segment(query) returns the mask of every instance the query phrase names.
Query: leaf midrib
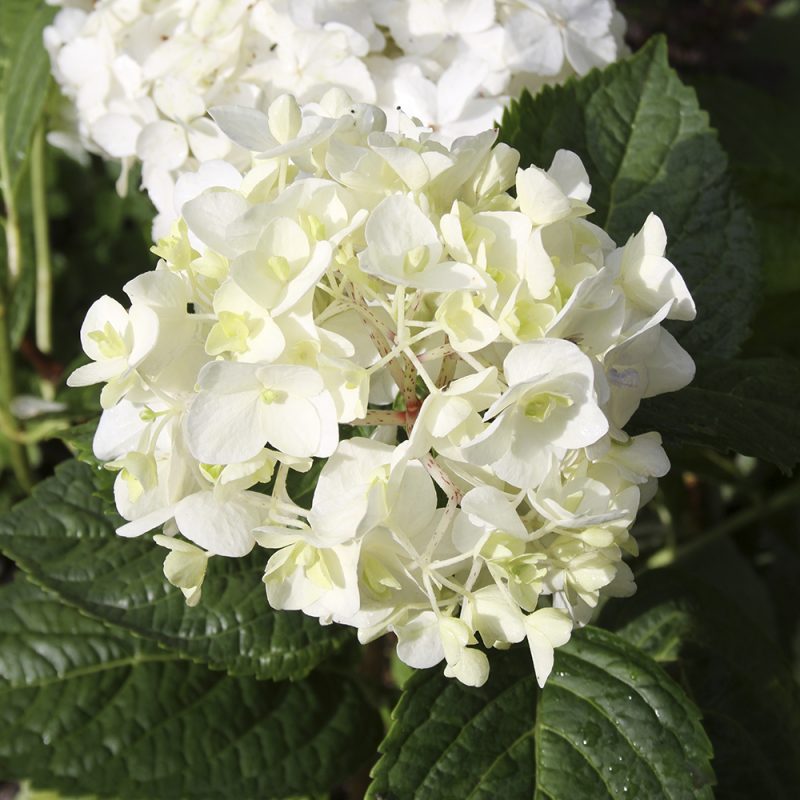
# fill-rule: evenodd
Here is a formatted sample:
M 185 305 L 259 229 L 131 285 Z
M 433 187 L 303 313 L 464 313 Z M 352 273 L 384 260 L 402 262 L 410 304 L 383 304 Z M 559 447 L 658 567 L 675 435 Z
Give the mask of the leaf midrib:
M 163 653 L 132 656 L 66 671 L 54 676 L 20 684 L 13 682 L 7 682 L 7 685 L 0 685 L 0 696 L 13 691 L 46 688 L 53 685 L 104 672 L 128 667 L 132 668 L 141 664 L 157 662 L 180 662 L 189 663 L 189 661 L 173 653 Z

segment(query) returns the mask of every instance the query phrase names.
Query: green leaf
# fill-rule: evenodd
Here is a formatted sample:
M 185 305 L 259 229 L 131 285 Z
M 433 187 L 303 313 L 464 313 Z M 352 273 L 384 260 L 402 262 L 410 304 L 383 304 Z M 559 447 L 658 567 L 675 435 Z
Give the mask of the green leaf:
M 800 104 L 796 101 L 800 76 L 797 55 L 797 43 L 800 36 L 800 11 L 797 5 L 784 2 L 763 15 L 748 36 L 746 46 L 731 50 L 729 69 L 686 75 L 697 90 L 700 99 L 731 158 L 731 168 L 738 187 L 751 206 L 760 238 L 766 293 L 778 297 L 787 292 L 800 290 L 800 229 L 796 223 L 800 212 L 800 172 L 785 167 L 796 160 L 797 142 L 800 135 Z
M 781 359 L 749 359 L 728 361 L 699 361 L 697 377 L 691 385 L 677 393 L 663 395 L 644 401 L 630 425 L 631 431 L 659 430 L 667 443 L 706 446 L 722 451 L 732 451 L 760 458 L 775 464 L 787 471 L 800 461 L 800 416 L 797 411 L 800 394 L 800 362 Z
M 75 425 L 62 432 L 59 437 L 78 460 L 95 468 L 95 481 L 110 488 L 113 484 L 114 476 L 110 471 L 100 472 L 99 469 L 103 463 L 94 456 L 93 447 L 93 441 L 96 433 L 99 420 L 98 418 Z M 107 495 L 110 501 L 112 495 Z M 97 401 L 96 397 L 92 399 Z
M 558 148 L 573 150 L 582 157 L 593 184 L 591 203 L 597 212 L 589 219 L 605 228 L 619 244 L 639 229 L 650 211 L 662 217 L 669 237 L 668 256 L 682 273 L 697 303 L 698 315 L 694 324 L 682 323 L 671 328 L 691 354 L 727 356 L 734 354 L 747 335 L 747 325 L 755 309 L 759 272 L 752 221 L 732 191 L 727 173 L 727 159 L 692 89 L 684 85 L 668 64 L 665 40 L 656 38 L 632 58 L 556 88 L 546 88 L 533 99 L 527 92 L 504 113 L 500 138 L 521 151 L 522 163 L 547 167 Z
M 114 530 L 122 521 L 110 512 L 107 473 L 74 460 L 58 466 L 55 476 L 37 485 L 31 498 L 0 519 L 0 548 L 42 585 L 93 616 L 153 640 L 181 654 L 234 674 L 276 679 L 300 678 L 352 639 L 350 631 L 342 626 L 324 626 L 299 612 L 276 612 L 269 608 L 261 579 L 267 555 L 261 550 L 244 559 L 211 558 L 201 603 L 193 609 L 186 606 L 182 594 L 165 580 L 161 568 L 166 551 L 153 543 L 149 535 L 131 540 L 118 537 Z
M 26 158 L 36 125 L 43 111 L 50 79 L 50 67 L 49 58 L 42 41 L 43 28 L 52 20 L 55 9 L 40 0 L 3 0 L 4 11 L 2 17 L 4 28 L 0 58 L 4 63 L 0 88 L 0 145 L 4 167 L 12 185 L 16 181 Z
M 234 678 L 174 656 L 155 645 L 90 619 L 21 579 L 0 590 L 0 771 L 66 793 L 85 793 L 145 800 L 175 800 L 179 798 L 283 798 L 295 794 L 328 790 L 358 768 L 371 754 L 381 730 L 379 717 L 352 679 L 320 672 L 301 682 L 264 683 L 251 678 Z
M 410 680 L 393 715 L 395 720 L 380 749 L 383 755 L 373 771 L 374 781 L 367 795 L 374 800 L 436 800 L 440 798 L 524 800 L 602 800 L 606 798 L 710 798 L 713 773 L 709 765 L 712 750 L 699 722 L 699 713 L 683 692 L 654 661 L 609 632 L 588 628 L 575 634 L 569 644 L 557 651 L 554 669 L 543 691 L 538 691 L 527 648 L 515 648 L 494 658 L 489 683 L 478 689 L 468 688 L 434 670 L 420 672 Z
M 797 743 L 800 739 L 800 698 L 790 670 L 776 644 L 768 637 L 769 621 L 753 612 L 750 583 L 741 581 L 736 594 L 730 594 L 688 570 L 672 567 L 647 573 L 637 580 L 638 590 L 636 597 L 608 604 L 601 621 L 616 628 L 621 636 L 672 669 L 699 704 L 714 748 L 718 798 L 788 800 L 795 797 L 800 778 Z M 713 553 L 705 553 L 706 574 L 709 561 L 714 561 Z
M 753 334 L 745 344 L 742 353 L 746 357 L 788 357 L 800 360 L 800 337 L 797 336 L 796 325 L 797 310 L 800 306 L 800 289 L 767 296 L 753 322 Z M 800 209 L 796 218 L 800 218 Z
M 34 254 L 32 230 L 32 222 L 29 214 L 24 211 L 19 216 L 20 230 L 20 257 L 23 268 L 16 283 L 13 287 L 8 313 L 9 334 L 13 348 L 18 349 L 27 331 L 34 305 L 36 293 L 36 274 L 33 266 Z
M 49 790 L 40 790 L 31 786 L 29 782 L 25 782 L 20 787 L 19 792 L 14 800 L 97 800 L 96 796 L 83 795 L 80 797 L 73 795 L 69 797 L 60 793 Z
M 782 1 L 761 17 L 748 36 L 746 44 L 730 50 L 727 69 L 704 73 L 687 73 L 720 136 L 720 140 L 730 155 L 732 172 L 737 188 L 749 202 L 759 236 L 766 297 L 753 323 L 754 335 L 746 344 L 744 351 L 753 356 L 789 354 L 800 358 L 800 338 L 796 334 L 795 315 L 800 296 L 800 215 L 800 171 L 786 168 L 797 160 L 797 143 L 800 138 L 800 105 L 797 101 L 800 82 L 800 61 L 797 57 L 797 43 L 800 36 L 800 5 Z
M 10 60 L 12 52 L 15 48 L 15 44 L 27 24 L 30 15 L 36 11 L 40 3 L 35 0 L 5 0 L 0 6 L 0 69 L 4 68 Z M 0 80 L 4 74 L 0 72 Z

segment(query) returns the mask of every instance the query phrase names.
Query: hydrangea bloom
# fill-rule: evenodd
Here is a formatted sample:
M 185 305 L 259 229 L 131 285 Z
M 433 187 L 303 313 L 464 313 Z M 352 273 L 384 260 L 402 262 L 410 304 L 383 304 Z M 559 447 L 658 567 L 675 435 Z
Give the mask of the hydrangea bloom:
M 640 232 L 619 247 L 589 220 L 590 181 L 577 155 L 560 150 L 547 168 L 518 169 L 519 155 L 488 131 L 445 146 L 403 117 L 398 132 L 387 132 L 384 112 L 331 89 L 319 103 L 301 108 L 291 96 L 279 96 L 264 113 L 241 107 L 213 108 L 215 119 L 241 148 L 253 148 L 253 168 L 216 186 L 210 177 L 181 188 L 187 200 L 171 234 L 157 244 L 158 266 L 125 285 L 130 310 L 105 297 L 93 304 L 81 333 L 92 363 L 74 373 L 70 383 L 106 382 L 94 453 L 118 473 L 114 490 L 126 537 L 164 528 L 167 577 L 196 603 L 209 557 L 242 557 L 258 546 L 269 550 L 264 579 L 270 604 L 356 627 L 363 642 L 393 631 L 401 659 L 415 668 L 446 661 L 446 673 L 475 686 L 487 680 L 488 660 L 474 644 L 502 648 L 526 639 L 540 684 L 552 668 L 554 648 L 566 642 L 574 625 L 586 624 L 602 595 L 628 595 L 635 587 L 622 555 L 637 551 L 628 529 L 669 465 L 656 432 L 630 438 L 623 429 L 642 398 L 681 388 L 693 378 L 693 361 L 660 323 L 694 318 L 694 304 L 677 270 L 664 256 L 666 238 L 660 220 L 651 214 Z M 309 508 L 295 490 L 298 474 L 321 467 Z
M 261 109 L 282 92 L 291 92 L 301 103 L 319 100 L 331 85 L 345 89 L 356 101 L 377 103 L 393 114 L 398 106 L 449 141 L 458 135 L 479 133 L 500 117 L 508 96 L 526 86 L 532 90 L 615 60 L 622 50 L 623 22 L 608 0 L 291 0 L 48 0 L 62 9 L 44 35 L 55 77 L 74 106 L 64 116 L 76 117 L 78 141 L 68 130 L 51 133 L 51 141 L 74 153 L 83 148 L 122 162 L 121 188 L 132 164 L 142 162 L 142 181 L 159 212 L 154 228 L 159 236 L 167 232 L 177 210 L 173 195 L 175 178 L 210 160 L 223 159 L 245 169 L 250 154 L 223 135 L 206 113 L 211 106 L 233 103 Z

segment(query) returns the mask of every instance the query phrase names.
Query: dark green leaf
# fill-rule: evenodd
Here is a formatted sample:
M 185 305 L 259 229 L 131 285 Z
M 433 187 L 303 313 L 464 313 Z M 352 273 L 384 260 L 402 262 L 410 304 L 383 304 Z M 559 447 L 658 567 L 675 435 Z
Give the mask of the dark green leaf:
M 410 681 L 394 713 L 394 722 L 381 747 L 383 755 L 374 770 L 374 781 L 368 794 L 374 800 L 439 800 L 443 798 L 502 800 L 602 800 L 606 798 L 710 798 L 713 774 L 709 765 L 711 750 L 694 705 L 654 661 L 613 634 L 590 627 L 574 635 L 570 643 L 557 651 L 554 670 L 542 692 L 538 691 L 527 648 L 516 648 L 494 659 L 489 683 L 479 689 L 468 688 L 434 670 L 417 673 Z
M 664 39 L 655 39 L 634 57 L 559 87 L 545 89 L 533 99 L 527 93 L 504 114 L 500 136 L 521 152 L 523 166 L 532 163 L 547 167 L 558 148 L 572 149 L 582 157 L 593 184 L 591 203 L 597 212 L 590 219 L 605 228 L 619 244 L 640 228 L 650 211 L 662 217 L 670 240 L 668 255 L 685 278 L 698 306 L 697 321 L 672 328 L 682 343 L 692 354 L 728 356 L 735 353 L 747 335 L 747 324 L 755 309 L 759 272 L 752 221 L 732 191 L 727 173 L 727 160 L 692 89 L 684 85 L 668 65 Z
M 620 635 L 661 662 L 669 664 L 699 704 L 714 748 L 716 773 L 718 778 L 717 798 L 744 800 L 759 797 L 781 800 L 793 798 L 800 783 L 800 706 L 797 687 L 778 647 L 766 633 L 771 623 L 752 611 L 750 582 L 758 579 L 753 575 L 732 595 L 688 570 L 673 567 L 648 573 L 640 578 L 636 597 L 608 605 L 601 621 L 618 629 Z M 705 552 L 706 572 L 725 569 L 715 563 L 714 551 Z
M 103 465 L 93 454 L 93 440 L 97 430 L 98 418 L 93 420 L 73 426 L 60 434 L 59 438 L 63 441 L 78 460 L 96 468 Z M 103 477 L 97 479 L 109 484 L 113 484 L 113 474 L 107 471 Z
M 691 385 L 677 393 L 664 395 L 644 401 L 631 424 L 631 431 L 659 430 L 668 443 L 707 446 L 722 451 L 733 451 L 764 459 L 789 471 L 800 459 L 800 415 L 797 410 L 800 396 L 800 362 L 775 359 L 749 359 L 729 361 L 698 361 L 698 375 Z
M 353 680 L 320 672 L 301 682 L 263 683 L 251 678 L 234 678 L 179 658 L 150 643 L 86 617 L 21 579 L 0 590 L 0 768 L 3 774 L 31 778 L 35 784 L 69 792 L 151 800 L 186 798 L 275 798 L 330 789 L 368 759 L 380 734 L 380 720 Z
M 753 321 L 754 336 L 746 343 L 745 350 L 749 355 L 760 356 L 788 354 L 800 358 L 800 339 L 797 335 L 795 317 L 800 295 L 800 171 L 789 167 L 797 161 L 797 143 L 800 138 L 800 61 L 797 57 L 797 43 L 800 36 L 800 5 L 792 2 L 780 2 L 762 17 L 749 35 L 745 46 L 730 48 L 725 70 L 686 73 L 697 90 L 699 97 L 731 158 L 731 170 L 738 189 L 749 202 L 759 235 L 766 296 L 758 315 Z
M 729 68 L 715 72 L 687 75 L 698 91 L 700 99 L 731 158 L 731 168 L 738 187 L 750 203 L 761 240 L 766 293 L 777 297 L 791 290 L 800 291 L 800 227 L 796 224 L 800 213 L 800 171 L 786 168 L 797 159 L 797 144 L 800 133 L 800 71 L 797 55 L 797 43 L 800 36 L 800 7 L 785 2 L 761 18 L 748 38 L 747 45 L 731 50 Z
M 797 309 L 800 308 L 800 289 L 793 291 L 787 291 L 767 297 L 753 322 L 753 336 L 744 344 L 743 355 L 747 357 L 787 357 L 800 360 L 800 337 L 797 333 L 796 326 Z M 800 209 L 796 218 L 800 219 Z
M 277 679 L 302 677 L 351 639 L 349 630 L 340 626 L 321 627 L 317 621 L 298 612 L 274 612 L 268 606 L 261 578 L 267 555 L 259 551 L 244 559 L 211 558 L 201 604 L 194 608 L 187 607 L 180 592 L 166 582 L 161 570 L 165 551 L 146 536 L 133 540 L 122 539 L 114 533 L 121 520 L 109 513 L 109 494 L 104 472 L 73 460 L 58 467 L 55 476 L 37 485 L 32 497 L 0 520 L 0 548 L 44 586 L 91 615 L 126 628 L 185 655 L 234 674 Z

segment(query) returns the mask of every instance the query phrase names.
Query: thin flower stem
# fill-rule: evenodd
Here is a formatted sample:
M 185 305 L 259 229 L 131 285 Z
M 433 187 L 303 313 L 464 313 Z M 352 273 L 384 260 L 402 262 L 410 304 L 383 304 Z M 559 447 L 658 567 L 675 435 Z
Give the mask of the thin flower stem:
M 289 467 L 286 463 L 280 463 L 276 477 L 272 496 L 274 505 L 284 500 L 284 498 L 289 499 L 286 482 L 288 477 Z
M 423 555 L 424 560 L 429 564 L 432 556 L 441 542 L 453 519 L 457 511 L 458 504 L 460 501 L 460 495 L 456 493 L 450 495 L 445 509 L 427 546 Z
M 36 345 L 41 352 L 49 354 L 52 350 L 52 269 L 45 181 L 45 145 L 44 126 L 40 123 L 34 136 L 31 152 L 31 190 L 35 252 L 36 286 L 35 335 Z
M 393 315 L 397 321 L 397 334 L 401 339 L 405 334 L 404 330 L 405 324 L 405 290 L 402 286 L 397 288 L 393 300 L 396 311 L 397 312 Z
M 391 350 L 391 345 L 389 340 L 394 338 L 393 334 L 385 327 L 369 309 L 355 284 L 351 284 L 350 288 L 353 298 L 353 306 L 361 316 L 363 322 L 367 329 L 371 339 L 379 354 L 383 357 Z M 388 366 L 393 379 L 398 386 L 403 386 L 403 375 L 398 360 L 390 360 Z
M 411 416 L 410 423 L 407 429 L 409 434 L 415 420 L 420 407 L 420 403 L 417 394 L 417 369 L 409 362 L 407 362 L 402 377 L 402 381 L 399 385 L 404 401 L 406 412 Z
M 659 551 L 652 555 L 647 561 L 643 571 L 665 566 L 691 555 L 712 543 L 718 541 L 783 509 L 800 504 L 800 480 L 793 483 L 770 497 L 763 503 L 751 506 L 729 517 L 703 535 L 676 548 Z
M 440 602 L 432 585 L 430 575 L 428 572 L 424 572 L 422 577 L 423 581 L 424 590 L 429 600 L 433 613 L 440 617 Z
M 407 420 L 407 413 L 404 411 L 388 411 L 368 410 L 364 417 L 350 421 L 348 424 L 352 426 L 393 425 L 405 425 Z
M 432 571 L 438 571 L 455 565 L 461 562 L 475 558 L 474 557 L 472 552 L 466 552 L 450 558 L 431 562 L 429 566 Z
M 436 381 L 436 385 L 438 389 L 444 389 L 450 384 L 453 379 L 457 365 L 458 358 L 456 353 L 453 351 L 444 355 L 439 374 Z
M 456 504 L 460 503 L 462 496 L 461 492 L 450 477 L 435 459 L 431 453 L 429 453 L 421 459 L 423 465 L 434 480 L 446 494 L 450 500 Z
M 478 360 L 476 357 L 469 353 L 459 353 L 459 357 L 475 370 L 478 372 L 485 370 L 489 365 Z
M 429 392 L 434 393 L 437 389 L 435 383 L 427 372 L 417 356 L 409 346 L 403 352 L 414 368 L 414 373 L 419 375 L 425 384 Z M 416 380 L 414 384 L 416 394 Z
M 384 355 L 378 361 L 367 368 L 367 372 L 370 374 L 381 369 L 395 359 L 399 358 L 401 354 L 405 354 L 405 348 L 409 347 L 436 333 L 436 331 L 431 329 L 426 329 L 401 342 L 398 342 L 392 346 L 388 352 Z
M 445 344 L 427 351 L 419 355 L 419 359 L 421 363 L 442 359 L 455 355 L 455 352 L 449 344 Z M 438 330 L 433 331 L 438 333 Z
M 461 596 L 465 599 L 470 599 L 471 592 L 465 589 L 463 585 L 453 581 L 440 574 L 433 575 L 429 573 L 440 589 L 443 587 L 449 589 L 457 595 Z
M 0 421 L 0 433 L 11 441 L 26 445 L 30 445 L 37 444 L 45 439 L 49 439 L 59 432 L 66 430 L 72 427 L 72 423 L 67 419 L 53 419 L 48 424 L 42 425 L 36 430 L 30 431 L 21 431 L 17 429 L 5 427 L 5 420 Z
M 484 563 L 483 559 L 479 558 L 475 558 L 469 573 L 465 582 L 465 591 L 471 591 L 483 569 Z M 492 576 L 493 580 L 494 576 Z

